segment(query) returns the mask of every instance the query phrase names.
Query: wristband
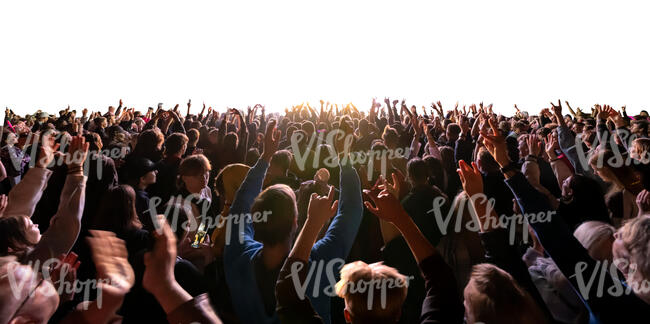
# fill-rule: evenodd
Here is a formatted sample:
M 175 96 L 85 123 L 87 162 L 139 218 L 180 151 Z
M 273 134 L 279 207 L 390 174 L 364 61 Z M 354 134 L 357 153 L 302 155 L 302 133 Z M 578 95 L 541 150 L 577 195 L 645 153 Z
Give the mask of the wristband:
M 537 163 L 538 161 L 538 157 L 534 155 L 530 154 L 525 158 L 525 161 L 533 162 Z
M 507 166 L 503 167 L 500 169 L 503 174 L 504 172 L 504 174 L 511 171 L 519 171 L 519 167 L 517 163 L 511 162 Z

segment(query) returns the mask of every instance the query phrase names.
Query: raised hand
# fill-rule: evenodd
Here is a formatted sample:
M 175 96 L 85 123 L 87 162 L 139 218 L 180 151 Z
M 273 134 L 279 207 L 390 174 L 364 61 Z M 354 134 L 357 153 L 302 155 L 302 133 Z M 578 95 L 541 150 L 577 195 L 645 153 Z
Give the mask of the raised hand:
M 391 193 L 386 189 L 379 192 L 368 190 L 364 190 L 364 193 L 371 199 L 372 203 L 365 201 L 364 204 L 368 210 L 379 218 L 383 220 L 394 224 L 399 223 L 404 219 L 409 217 L 402 207 L 399 200 Z
M 60 144 L 56 144 L 54 136 L 49 132 L 41 136 L 41 141 L 42 141 L 39 154 L 39 158 L 36 162 L 35 166 L 39 168 L 47 168 L 54 158 L 54 155 L 60 146 Z
M 482 194 L 484 190 L 483 189 L 483 181 L 482 176 L 475 162 L 471 162 L 471 166 L 467 164 L 464 160 L 459 160 L 459 167 L 456 172 L 459 174 L 462 185 L 465 192 L 469 197 L 473 197 L 477 194 Z
M 536 135 L 532 134 L 529 134 L 526 138 L 526 142 L 528 147 L 529 153 L 529 154 L 534 156 L 537 157 L 540 155 L 542 147 L 541 148 L 541 143 L 538 139 Z
M 558 98 L 558 102 L 556 106 L 553 102 L 550 102 L 553 111 L 556 116 L 559 116 L 560 119 L 562 115 L 562 109 L 561 102 Z
M 557 138 L 552 134 L 554 133 L 549 133 L 547 136 L 546 140 L 545 151 L 550 161 L 557 158 L 556 150 L 560 150 L 559 145 Z
M 69 172 L 75 171 L 75 169 L 80 169 L 77 171 L 81 171 L 81 166 L 84 162 L 86 160 L 89 147 L 89 143 L 87 143 L 84 136 L 79 135 L 72 137 L 68 151 L 69 157 L 66 161 L 68 166 Z
M 261 157 L 264 161 L 270 162 L 271 158 L 278 148 L 281 138 L 281 132 L 276 126 L 276 120 L 274 119 L 268 123 L 264 139 L 263 151 Z
M 510 164 L 511 162 L 507 152 L 507 147 L 505 139 L 499 132 L 496 122 L 492 119 L 488 119 L 488 122 L 491 128 L 491 133 L 482 130 L 481 134 L 484 139 L 484 143 L 488 151 L 495 159 L 500 166 L 504 167 Z
M 650 212 L 650 193 L 646 190 L 642 190 L 636 197 L 636 202 L 638 209 L 639 217 L 644 214 Z
M 335 192 L 333 186 L 330 186 L 328 196 L 320 196 L 316 193 L 312 193 L 309 203 L 308 208 L 308 214 L 307 216 L 308 220 L 314 221 L 321 226 L 323 225 L 336 214 L 338 207 L 338 200 L 334 200 Z
M 135 281 L 134 271 L 128 261 L 128 255 L 124 241 L 116 237 L 114 233 L 108 231 L 90 230 L 91 237 L 86 238 L 91 249 L 93 261 L 97 270 L 97 279 L 107 280 L 107 283 L 100 281 L 102 291 L 112 296 L 123 296 L 130 290 Z

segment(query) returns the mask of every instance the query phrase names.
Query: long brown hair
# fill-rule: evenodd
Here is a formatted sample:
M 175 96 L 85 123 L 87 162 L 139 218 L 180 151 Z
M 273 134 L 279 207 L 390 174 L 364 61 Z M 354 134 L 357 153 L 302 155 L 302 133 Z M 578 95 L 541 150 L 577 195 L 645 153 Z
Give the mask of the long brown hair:
M 143 228 L 137 214 L 135 207 L 135 193 L 132 187 L 127 185 L 120 185 L 111 188 L 105 192 L 97 212 L 89 220 L 89 228 L 92 229 L 111 231 L 119 235 L 129 230 Z
M 23 216 L 7 216 L 9 217 L 0 218 L 0 256 L 13 255 L 20 257 L 34 244 L 28 240 L 27 235 L 25 221 Z

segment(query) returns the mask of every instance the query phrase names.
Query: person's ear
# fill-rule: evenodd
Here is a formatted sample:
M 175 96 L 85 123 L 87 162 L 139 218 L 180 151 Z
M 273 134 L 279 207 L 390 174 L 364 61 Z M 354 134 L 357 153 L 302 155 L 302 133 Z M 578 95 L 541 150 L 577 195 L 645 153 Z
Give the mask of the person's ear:
M 351 316 L 347 309 L 344 309 L 344 315 L 346 323 L 352 323 L 351 320 Z

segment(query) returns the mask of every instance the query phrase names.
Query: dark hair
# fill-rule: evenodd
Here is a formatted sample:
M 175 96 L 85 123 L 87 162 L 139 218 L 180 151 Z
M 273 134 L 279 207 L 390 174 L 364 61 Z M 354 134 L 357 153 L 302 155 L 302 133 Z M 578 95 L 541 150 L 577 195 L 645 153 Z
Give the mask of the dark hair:
M 26 230 L 25 221 L 23 216 L 8 216 L 0 218 L 0 256 L 5 256 L 10 254 L 15 255 L 22 255 L 29 248 L 33 246 L 33 243 L 28 240 Z
M 416 184 L 423 184 L 427 183 L 429 172 L 428 166 L 426 162 L 421 159 L 416 157 L 408 161 L 407 166 L 407 171 L 408 177 L 411 183 Z
M 155 163 L 160 160 L 161 156 L 161 152 L 158 148 L 159 144 L 163 143 L 164 139 L 163 135 L 161 131 L 157 129 L 149 129 L 142 132 L 138 137 L 137 143 L 132 153 L 131 152 L 132 156 L 139 157 L 144 157 L 149 159 Z
M 246 159 L 245 164 L 252 167 L 253 166 L 254 166 L 260 156 L 260 153 L 258 149 L 256 148 L 250 148 L 247 153 L 246 155 Z
M 437 159 L 430 155 L 424 157 L 423 161 L 427 164 L 429 173 L 428 182 L 430 185 L 434 185 L 440 189 L 444 189 L 444 185 L 445 171 L 443 168 L 442 163 Z
M 135 193 L 132 187 L 127 185 L 119 185 L 109 188 L 104 194 L 96 213 L 92 214 L 89 220 L 89 228 L 114 232 L 118 235 L 122 234 L 129 230 L 142 228 L 142 224 L 137 215 L 135 208 Z M 148 221 L 154 224 L 150 218 Z M 144 221 L 146 225 L 147 220 Z
M 450 132 L 452 135 L 457 136 L 461 133 L 461 129 L 459 125 L 455 123 L 449 123 L 446 128 L 448 132 Z M 447 139 L 450 140 L 452 139 Z
M 228 132 L 225 136 L 223 140 L 224 147 L 227 149 L 230 149 L 234 151 L 237 148 L 238 144 L 238 137 L 236 133 L 232 132 Z
M 256 197 L 251 208 L 251 215 L 258 213 L 271 212 L 266 221 L 258 222 L 253 222 L 255 235 L 255 239 L 266 245 L 272 246 L 285 241 L 292 233 L 297 217 L 296 197 L 292 189 L 284 184 L 277 184 L 267 188 Z
M 279 150 L 274 153 L 271 159 L 270 164 L 272 166 L 276 166 L 280 168 L 286 172 L 289 168 L 291 164 L 292 160 L 292 155 L 290 151 L 286 150 Z
M 389 126 L 386 126 L 383 131 L 382 138 L 384 142 L 387 147 L 394 147 L 398 145 L 399 137 L 399 136 L 396 129 Z
M 208 159 L 202 154 L 197 154 L 185 157 L 181 162 L 179 166 L 177 174 L 180 176 L 193 176 L 201 174 L 211 170 L 211 165 Z
M 187 131 L 188 144 L 192 146 L 196 146 L 198 142 L 200 135 L 199 131 L 197 129 L 193 128 Z
M 301 129 L 306 132 L 306 133 L 311 135 L 312 134 L 315 132 L 315 128 L 314 124 L 310 121 L 304 121 L 301 126 Z
M 166 139 L 165 144 L 165 155 L 171 155 L 179 153 L 182 155 L 186 152 L 180 152 L 183 150 L 183 146 L 188 143 L 188 138 L 185 134 L 179 133 L 173 133 Z
M 92 151 L 98 151 L 99 149 L 100 144 L 102 144 L 102 142 L 101 138 L 98 133 L 90 132 L 84 135 L 84 137 L 89 144 L 89 150 Z

